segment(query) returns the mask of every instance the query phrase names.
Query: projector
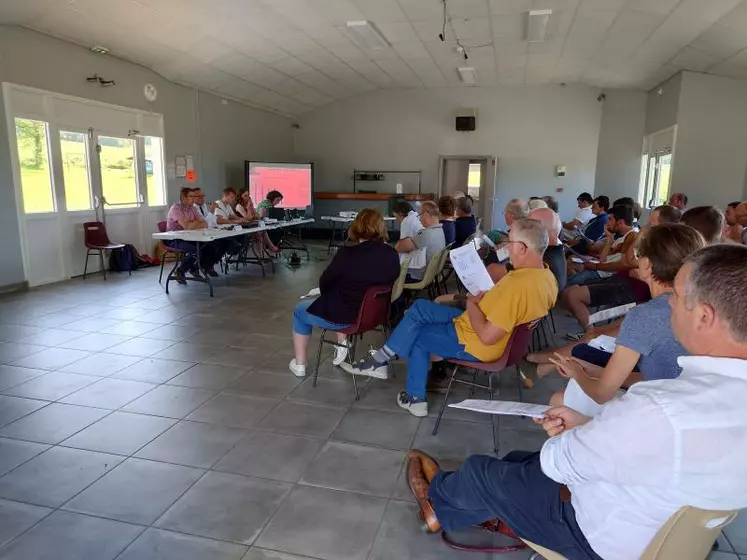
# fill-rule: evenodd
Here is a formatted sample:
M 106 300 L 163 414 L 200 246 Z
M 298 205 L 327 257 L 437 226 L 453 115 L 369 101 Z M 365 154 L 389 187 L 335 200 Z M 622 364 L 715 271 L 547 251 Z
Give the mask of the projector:
M 339 212 L 339 217 L 346 218 L 355 219 L 357 215 L 357 211 L 343 211 Z

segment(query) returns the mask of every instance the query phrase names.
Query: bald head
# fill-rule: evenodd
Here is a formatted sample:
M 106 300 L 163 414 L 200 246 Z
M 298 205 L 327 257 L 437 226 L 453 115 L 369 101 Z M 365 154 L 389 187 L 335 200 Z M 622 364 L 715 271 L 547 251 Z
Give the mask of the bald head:
M 549 246 L 554 246 L 559 244 L 558 235 L 561 228 L 561 222 L 558 214 L 549 208 L 545 207 L 546 208 L 536 208 L 530 212 L 528 217 L 540 221 L 548 233 L 549 239 Z

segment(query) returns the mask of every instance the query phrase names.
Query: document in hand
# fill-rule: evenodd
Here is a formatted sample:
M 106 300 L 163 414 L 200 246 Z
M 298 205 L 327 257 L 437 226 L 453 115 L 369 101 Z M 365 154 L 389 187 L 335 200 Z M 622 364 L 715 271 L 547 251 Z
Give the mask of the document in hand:
M 616 345 L 616 338 L 606 335 L 600 335 L 589 341 L 589 346 L 609 353 L 613 353 L 615 349 Z
M 473 411 L 481 413 L 514 416 L 522 416 L 534 418 L 542 418 L 550 407 L 546 405 L 542 405 L 519 402 L 489 400 L 471 399 L 467 399 L 459 403 L 450 404 L 449 407 Z
M 603 321 L 617 318 L 626 315 L 630 309 L 636 306 L 635 302 L 599 311 L 589 316 L 589 326 Z
M 468 291 L 473 295 L 490 290 L 494 284 L 473 244 L 468 244 L 450 251 L 450 258 L 452 266 L 460 279 Z

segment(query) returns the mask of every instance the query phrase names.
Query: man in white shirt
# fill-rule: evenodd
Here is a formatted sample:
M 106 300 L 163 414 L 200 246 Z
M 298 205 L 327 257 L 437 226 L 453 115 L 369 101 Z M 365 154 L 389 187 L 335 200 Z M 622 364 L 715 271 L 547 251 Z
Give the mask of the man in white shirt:
M 194 200 L 194 205 L 198 210 L 201 216 L 207 223 L 209 228 L 217 228 L 218 223 L 214 214 L 210 207 L 205 202 L 205 195 L 198 186 L 193 192 Z
M 679 378 L 636 383 L 624 395 L 606 403 L 598 416 L 590 418 L 564 406 L 550 409 L 541 423 L 551 437 L 538 454 L 507 456 L 504 461 L 484 456 L 471 456 L 457 472 L 440 474 L 433 460 L 421 452 L 412 451 L 408 463 L 408 480 L 430 530 L 441 526 L 448 531 L 498 518 L 523 538 L 572 559 L 630 560 L 640 557 L 657 532 L 675 512 L 685 505 L 717 511 L 747 508 L 747 477 L 743 476 L 747 455 L 747 416 L 744 411 L 747 394 L 747 290 L 742 289 L 747 262 L 747 247 L 728 244 L 709 246 L 690 257 L 677 275 L 671 300 L 673 333 L 691 356 L 678 358 L 682 371 Z
M 236 224 L 246 223 L 246 220 L 237 214 L 234 208 L 237 198 L 237 194 L 235 189 L 231 187 L 226 187 L 222 192 L 221 199 L 215 202 L 215 207 L 214 214 L 219 225 Z
M 413 238 L 425 227 L 421 224 L 418 214 L 406 200 L 398 200 L 392 206 L 392 213 L 395 219 L 400 225 L 400 239 Z
M 588 192 L 582 192 L 577 198 L 578 209 L 573 220 L 562 224 L 563 228 L 567 230 L 572 230 L 577 227 L 581 227 L 595 217 L 592 208 L 593 202 L 593 198 Z

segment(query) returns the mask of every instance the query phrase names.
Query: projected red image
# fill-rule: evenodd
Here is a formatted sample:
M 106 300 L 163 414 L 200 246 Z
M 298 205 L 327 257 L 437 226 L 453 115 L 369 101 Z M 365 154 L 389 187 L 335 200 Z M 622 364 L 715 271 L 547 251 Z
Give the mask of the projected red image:
M 253 165 L 250 175 L 251 194 L 255 204 L 265 199 L 268 192 L 275 190 L 280 191 L 284 197 L 280 206 L 287 208 L 304 208 L 311 204 L 311 168 L 294 168 L 268 167 Z

